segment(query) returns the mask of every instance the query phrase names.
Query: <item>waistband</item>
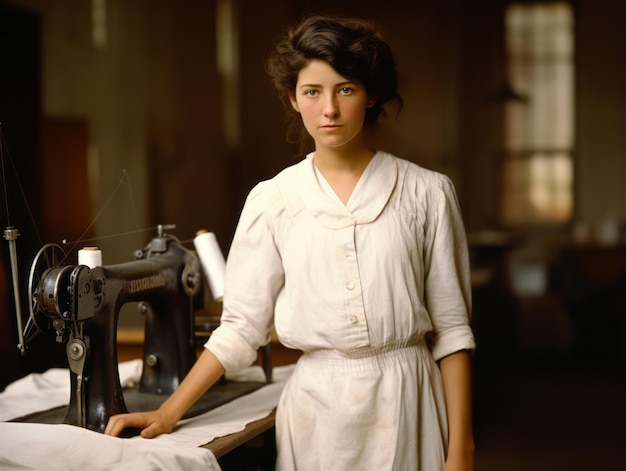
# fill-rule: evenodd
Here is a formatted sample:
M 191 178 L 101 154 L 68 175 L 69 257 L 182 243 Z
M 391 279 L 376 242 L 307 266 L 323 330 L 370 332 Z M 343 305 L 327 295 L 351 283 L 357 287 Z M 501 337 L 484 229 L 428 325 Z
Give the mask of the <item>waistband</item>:
M 303 356 L 312 359 L 335 360 L 348 360 L 353 359 L 357 360 L 372 357 L 376 357 L 392 355 L 406 349 L 428 349 L 425 340 L 422 338 L 398 339 L 380 346 L 372 347 L 365 347 L 353 350 L 343 351 L 332 349 L 321 349 L 304 352 Z

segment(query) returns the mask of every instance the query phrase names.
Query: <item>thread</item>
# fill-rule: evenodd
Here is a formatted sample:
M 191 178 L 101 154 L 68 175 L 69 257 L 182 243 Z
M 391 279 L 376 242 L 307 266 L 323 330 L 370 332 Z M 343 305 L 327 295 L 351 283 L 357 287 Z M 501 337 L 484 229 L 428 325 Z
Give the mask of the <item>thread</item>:
M 219 301 L 223 298 L 224 292 L 225 264 L 225 260 L 216 239 L 215 234 L 204 230 L 198 230 L 194 239 L 194 244 L 206 276 L 214 300 Z
M 87 266 L 91 268 L 102 266 L 102 254 L 101 250 L 96 247 L 85 247 L 78 251 L 78 264 Z

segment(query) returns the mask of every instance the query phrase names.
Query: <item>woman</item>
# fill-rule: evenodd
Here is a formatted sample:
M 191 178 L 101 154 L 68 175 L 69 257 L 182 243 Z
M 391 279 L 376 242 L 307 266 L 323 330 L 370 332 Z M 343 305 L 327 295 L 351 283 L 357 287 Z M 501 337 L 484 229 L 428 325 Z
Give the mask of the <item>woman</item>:
M 129 426 L 141 427 L 144 438 L 170 432 L 183 413 L 225 372 L 253 363 L 257 349 L 268 341 L 273 328 L 283 345 L 304 351 L 280 398 L 276 420 L 278 470 L 474 470 L 470 396 L 470 352 L 475 346 L 469 323 L 470 302 L 469 267 L 464 230 L 453 186 L 447 177 L 367 146 L 366 128 L 376 123 L 387 103 L 403 104 L 397 90 L 396 66 L 390 48 L 370 23 L 347 18 L 311 17 L 290 29 L 269 58 L 267 69 L 279 93 L 314 142 L 314 149 L 304 160 L 255 187 L 248 195 L 228 257 L 222 321 L 186 379 L 158 411 L 112 417 L 105 433 L 116 435 Z

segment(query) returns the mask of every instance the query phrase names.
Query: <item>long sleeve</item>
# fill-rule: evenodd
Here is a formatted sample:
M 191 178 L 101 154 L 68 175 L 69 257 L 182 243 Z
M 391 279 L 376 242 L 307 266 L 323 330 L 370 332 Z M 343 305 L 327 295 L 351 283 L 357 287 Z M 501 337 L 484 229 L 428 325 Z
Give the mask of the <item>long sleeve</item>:
M 281 259 L 274 242 L 268 219 L 267 213 L 272 204 L 272 200 L 269 181 L 256 186 L 250 193 L 243 208 L 227 259 L 223 311 L 220 325 L 212 334 L 205 346 L 214 353 L 227 371 L 239 369 L 252 363 L 256 358 L 256 353 L 259 347 L 268 343 L 272 328 L 275 301 L 284 283 L 284 274 Z
M 442 176 L 437 193 L 433 195 L 434 214 L 426 231 L 427 240 L 425 258 L 425 301 L 433 323 L 434 333 L 431 343 L 433 357 L 438 360 L 459 350 L 475 348 L 475 341 L 469 324 L 471 308 L 471 293 L 469 260 L 465 232 L 455 191 L 449 179 Z

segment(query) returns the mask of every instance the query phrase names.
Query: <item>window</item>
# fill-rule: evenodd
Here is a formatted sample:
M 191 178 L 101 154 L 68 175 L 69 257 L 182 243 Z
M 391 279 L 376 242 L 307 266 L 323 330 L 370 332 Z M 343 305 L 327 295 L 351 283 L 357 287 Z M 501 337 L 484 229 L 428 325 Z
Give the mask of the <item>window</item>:
M 542 223 L 564 223 L 570 221 L 573 213 L 574 85 L 574 60 L 573 13 L 570 3 L 557 2 L 553 3 L 513 3 L 507 8 L 505 16 L 507 71 L 512 92 L 504 107 L 504 148 L 502 221 L 509 226 Z

